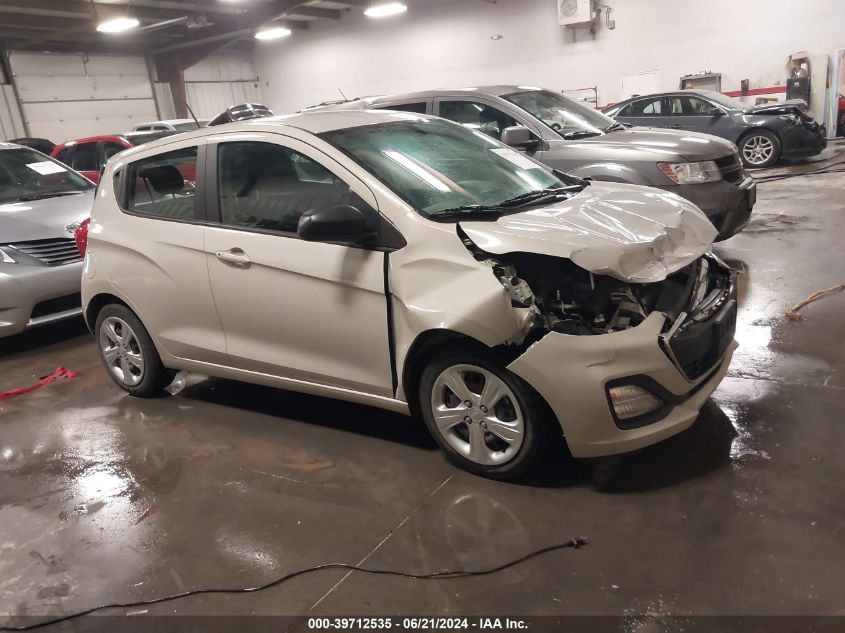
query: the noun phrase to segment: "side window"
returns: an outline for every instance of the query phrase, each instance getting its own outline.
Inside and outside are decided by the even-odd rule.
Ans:
[[[56,156],[56,160],[63,163],[68,166],[72,166],[73,154],[74,146],[69,146],[61,150]]]
[[[349,186],[318,162],[293,150],[272,143],[256,142],[231,142],[218,144],[219,197],[222,224],[229,226],[292,233],[296,232],[300,216],[306,211],[319,207],[350,203],[352,194]]]
[[[662,114],[662,98],[656,98],[654,99],[645,99],[634,102],[625,108],[630,110],[631,111],[626,113],[626,116],[656,116]]]
[[[686,97],[688,105],[687,114],[703,116],[711,116],[717,113],[719,109],[710,103],[701,99],[692,97]]]
[[[127,149],[118,143],[108,141],[103,143],[103,155],[104,163],[108,161],[111,157],[120,152]]]
[[[687,98],[685,97],[670,97],[668,101],[669,103],[669,113],[672,115],[681,115],[688,114],[687,105],[688,107]]]
[[[375,109],[383,109],[407,112],[419,114],[426,114],[427,110],[427,106],[426,102],[414,102],[410,103],[404,103],[384,105],[380,105]]]
[[[514,118],[498,109],[482,103],[467,101],[440,101],[439,106],[439,116],[451,120],[467,127],[484,133],[496,139],[500,138],[502,130],[508,127],[520,125]]]
[[[97,149],[98,145],[95,141],[88,143],[83,143],[75,145],[75,151],[73,157],[73,168],[78,171],[99,171],[100,167],[98,163]]]
[[[126,180],[128,190],[126,196],[126,210],[135,214],[162,219],[183,220],[195,220],[195,191],[194,182],[196,171],[197,147],[190,147],[169,152],[135,162],[128,166]]]
[[[149,131],[151,128],[151,126],[147,125],[143,125],[141,126],[137,126],[135,129],[135,131]]]

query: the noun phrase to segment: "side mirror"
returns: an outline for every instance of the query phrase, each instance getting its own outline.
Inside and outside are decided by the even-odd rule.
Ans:
[[[518,148],[531,149],[535,147],[539,144],[539,140],[533,137],[532,133],[528,128],[521,126],[512,126],[503,129],[500,136],[500,140],[507,145]]]
[[[297,230],[298,235],[302,240],[317,242],[336,242],[358,244],[371,234],[366,229],[364,214],[358,209],[349,205],[337,205],[312,209],[303,213],[299,220]]]

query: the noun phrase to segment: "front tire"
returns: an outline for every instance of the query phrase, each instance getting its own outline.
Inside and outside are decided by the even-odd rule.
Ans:
[[[760,129],[749,133],[740,140],[739,147],[739,152],[745,167],[760,168],[768,167],[774,164],[779,160],[781,153],[781,143],[779,138],[773,133],[767,130]]]
[[[139,397],[153,397],[162,395],[164,388],[172,381],[173,372],[164,367],[148,332],[135,314],[126,306],[118,304],[109,304],[100,310],[96,318],[95,331],[101,360],[109,375],[118,386],[129,394]]]
[[[489,478],[507,480],[521,478],[537,468],[545,460],[549,447],[555,443],[550,440],[553,427],[544,403],[528,384],[499,364],[492,353],[480,348],[461,347],[448,351],[427,365],[420,378],[419,399],[422,416],[431,434],[451,462],[462,469]]]

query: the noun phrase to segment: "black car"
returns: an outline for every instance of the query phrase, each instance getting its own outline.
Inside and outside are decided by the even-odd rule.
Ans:
[[[675,92],[638,96],[605,108],[602,112],[622,122],[633,125],[679,129],[712,134],[734,142],[746,167],[768,167],[780,159],[814,155],[826,148],[826,129],[816,122],[803,101],[770,104],[748,107],[740,101],[716,92],[704,90],[683,90]]]

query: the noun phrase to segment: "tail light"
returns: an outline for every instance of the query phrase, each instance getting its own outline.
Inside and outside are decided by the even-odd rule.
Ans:
[[[86,218],[83,222],[81,222],[74,232],[74,237],[76,245],[81,255],[84,257],[87,249],[88,233],[90,218]]]

